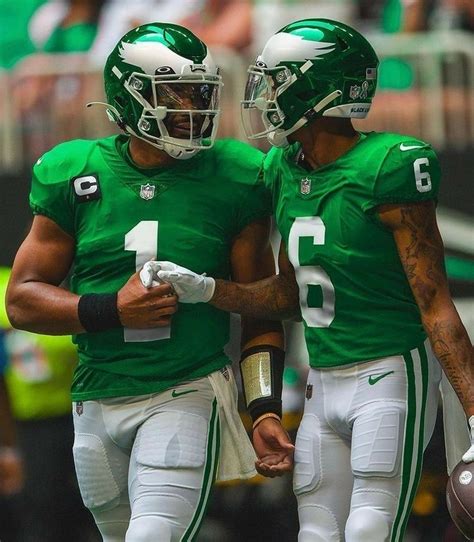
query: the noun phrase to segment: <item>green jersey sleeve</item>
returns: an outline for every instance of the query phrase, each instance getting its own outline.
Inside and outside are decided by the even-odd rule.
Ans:
[[[31,211],[36,215],[43,215],[54,221],[68,234],[74,235],[75,225],[74,227],[75,203],[74,192],[71,188],[71,183],[80,172],[91,145],[89,141],[75,140],[58,145],[39,158],[33,169],[32,181],[29,199]]]
[[[285,169],[284,157],[290,153],[295,146],[294,145],[285,152],[283,149],[275,147],[270,148],[265,157],[261,171],[261,177],[263,178],[263,182],[266,189],[271,195],[272,201],[272,209],[276,209],[276,200],[281,188],[281,172]]]
[[[369,205],[371,207],[387,203],[399,203],[432,200],[437,200],[440,180],[440,168],[437,156],[430,145],[417,140],[409,140],[398,143],[390,148],[381,164],[375,179],[373,198]]]
[[[262,175],[266,186],[270,191],[273,188],[276,180],[276,169],[275,164],[276,160],[276,156],[280,149],[275,149],[275,147],[272,147],[265,156],[262,167]]]
[[[72,208],[69,199],[68,188],[68,184],[64,182],[48,182],[48,179],[41,174],[33,173],[31,189],[29,201],[31,209],[34,215],[42,215],[52,220],[62,228],[67,234],[74,235],[74,224]]]

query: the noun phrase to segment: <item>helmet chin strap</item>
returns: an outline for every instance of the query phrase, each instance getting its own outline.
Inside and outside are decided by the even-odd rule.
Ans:
[[[289,135],[297,130],[307,124],[308,119],[302,116],[289,130],[283,130],[277,129],[267,134],[267,138],[269,142],[272,146],[279,147],[287,147],[289,144],[287,137]]]
[[[316,114],[327,105],[342,95],[342,91],[336,90],[321,100],[301,117],[292,127],[287,130],[283,130],[277,129],[271,132],[266,136],[271,145],[278,147],[285,147],[289,145],[287,136],[293,133],[307,124],[311,119],[312,115]]]
[[[131,128],[127,126],[127,132],[132,135],[154,147],[165,152],[170,156],[175,159],[182,160],[186,160],[191,158],[201,149],[188,149],[183,147],[179,147],[171,143],[167,142],[154,143],[154,142],[134,132]]]
[[[168,131],[163,121],[166,116],[166,111],[165,114],[157,116],[158,124],[162,139],[160,143],[154,143],[151,141],[147,141],[152,145],[162,150],[174,159],[185,160],[192,158],[200,149],[193,148],[189,148],[185,146],[181,146],[173,142],[173,138],[169,135]]]
[[[180,148],[176,146],[169,143],[164,143],[162,149],[165,152],[173,158],[180,160],[186,160],[192,158],[200,149],[192,149]]]

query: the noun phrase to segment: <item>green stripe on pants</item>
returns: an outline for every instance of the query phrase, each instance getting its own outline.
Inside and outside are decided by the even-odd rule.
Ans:
[[[199,531],[207,506],[211,489],[216,477],[220,444],[220,435],[219,420],[217,404],[217,400],[215,398],[212,405],[212,410],[209,425],[206,461],[204,469],[203,483],[199,500],[197,507],[190,524],[181,538],[181,542],[192,541]]]
[[[428,376],[428,368],[426,351],[424,345],[419,349],[413,350],[404,356],[407,376],[407,408],[404,437],[402,465],[402,478],[399,503],[392,530],[391,542],[401,542],[419,481],[421,470],[423,452],[424,420],[427,396]]]
[[[412,506],[420,480],[423,460],[424,446],[424,426],[427,400],[428,384],[429,375],[427,355],[424,345],[422,347],[417,349],[413,354],[415,358],[418,358],[421,367],[422,387],[421,411],[419,432],[418,437],[415,433],[415,438],[418,438],[418,452],[416,460],[416,470],[411,492],[408,503],[408,510],[403,523],[400,533],[400,540],[401,540],[405,531]]]

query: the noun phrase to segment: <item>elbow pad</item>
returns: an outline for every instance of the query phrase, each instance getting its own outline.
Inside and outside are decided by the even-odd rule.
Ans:
[[[240,362],[240,366],[245,402],[253,421],[263,414],[270,412],[277,414],[281,419],[282,411],[282,403],[281,399],[285,352],[278,347],[265,345],[258,345],[245,350],[242,354]]]

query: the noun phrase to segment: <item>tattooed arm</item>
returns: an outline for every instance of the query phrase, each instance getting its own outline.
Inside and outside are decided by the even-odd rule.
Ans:
[[[423,324],[435,353],[460,400],[467,415],[474,415],[474,359],[472,345],[451,298],[444,263],[444,252],[442,240],[437,226],[434,202],[427,202],[399,205],[386,205],[379,207],[379,216],[382,222],[392,230],[402,264],[414,296],[420,310]]]
[[[148,287],[152,278],[169,283],[173,286],[182,303],[208,303],[224,311],[237,313],[246,318],[270,320],[282,320],[294,318],[299,315],[299,291],[293,268],[286,255],[283,242],[280,247],[279,262],[279,274],[270,276],[269,269],[274,273],[274,263],[269,244],[257,251],[259,257],[249,258],[242,255],[246,245],[254,242],[252,233],[246,241],[244,236],[236,245],[240,247],[237,251],[234,244],[231,255],[232,271],[232,281],[217,279],[198,274],[191,270],[168,261],[150,261],[142,278],[143,284]]]
[[[252,283],[275,276],[275,260],[270,241],[271,219],[264,218],[247,225],[237,236],[233,241],[230,255],[231,271],[231,276],[233,283],[243,284]],[[284,349],[282,323],[274,320],[270,321],[265,316],[257,317],[242,315],[241,324],[242,329],[241,340],[243,350],[261,344],[273,345]]]
[[[299,294],[293,268],[286,255],[284,244],[281,242],[278,261],[279,267],[279,274],[259,281],[246,284],[217,279],[214,294],[210,301],[212,305],[222,310],[238,313],[248,317],[282,320],[296,317],[299,313]]]

